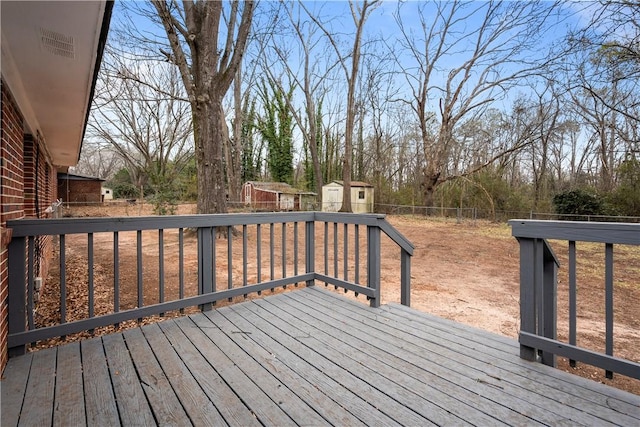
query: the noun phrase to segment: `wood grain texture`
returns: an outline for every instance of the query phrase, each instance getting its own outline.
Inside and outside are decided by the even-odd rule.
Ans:
[[[228,306],[216,310],[157,323],[119,333],[11,358],[2,378],[2,426],[27,425],[174,425],[178,426],[261,425],[539,425],[640,425],[640,397],[520,358],[518,344],[514,340],[426,314],[393,303],[376,309],[315,286]]]

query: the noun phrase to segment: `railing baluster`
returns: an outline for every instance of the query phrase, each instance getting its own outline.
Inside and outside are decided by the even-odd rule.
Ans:
[[[257,283],[261,283],[261,262],[262,264],[261,255],[261,224],[257,224],[256,226],[257,244],[256,242],[257,260]],[[261,291],[258,291],[258,295],[261,295]]]
[[[286,230],[287,224],[285,223],[281,223],[282,229],[281,243],[282,255],[282,276],[283,278],[287,277],[286,262],[287,264],[286,249]],[[286,284],[282,287],[286,289]]]
[[[179,298],[181,301],[184,297],[184,229],[179,227],[178,232],[178,241],[179,273],[178,271],[179,277]],[[184,313],[184,308],[180,308],[180,313]]]
[[[114,269],[114,313],[120,312],[119,291],[120,278],[119,269],[119,232],[115,231],[113,234],[113,249],[114,257],[113,255],[114,263],[113,267]],[[116,328],[120,325],[116,322],[115,326]]]
[[[329,237],[328,230],[328,222],[325,221],[324,224],[324,273],[327,277],[329,275],[328,258],[328,241]],[[325,282],[325,287],[329,285]]]
[[[59,260],[60,276],[60,312],[61,324],[66,323],[66,256],[65,237],[64,233],[59,236],[60,248]]]
[[[143,278],[143,263],[142,256],[143,258],[142,245],[142,230],[137,230],[136,234],[137,242],[136,240],[137,246],[137,300],[138,308],[144,307],[144,301]],[[138,322],[142,322],[142,318],[137,318]]]
[[[90,318],[95,317],[94,296],[94,233],[88,233],[87,241],[88,275],[88,314]]]
[[[299,260],[298,251],[298,222],[294,222],[293,227],[294,225],[294,247],[293,251],[294,255],[294,276],[298,276],[298,264]],[[298,285],[297,281],[294,285],[296,288]]]
[[[359,224],[354,224],[354,236],[355,240],[354,245],[354,256],[355,260],[354,273],[355,277],[354,278],[355,283],[360,284],[359,269],[360,262],[359,237]],[[356,295],[357,297],[357,292]]]
[[[162,303],[165,301],[165,285],[164,262],[164,230],[159,228],[158,233],[158,242],[159,248],[158,263],[159,267],[158,273],[159,277],[159,302]],[[165,313],[160,313],[160,316],[163,317]]]
[[[232,249],[232,239],[233,235],[231,226],[227,226],[227,285],[227,289],[233,289],[233,282]],[[233,298],[228,298],[228,302],[232,302]]]
[[[348,224],[344,222],[343,227],[343,276],[345,281],[348,281]],[[347,291],[345,288],[345,292]]]
[[[607,243],[605,246],[605,310],[606,332],[605,353],[610,356],[613,356],[613,324],[614,320],[613,297],[613,244]],[[611,379],[613,378],[613,372],[608,370],[605,371],[606,378]]]
[[[26,289],[27,295],[27,317],[28,329],[30,330],[34,329],[34,308],[35,276],[34,272],[35,258],[35,240],[34,236],[28,236],[28,253],[27,276],[27,285]]]
[[[210,292],[216,292],[217,290],[217,236],[218,230],[217,232],[217,227],[211,227],[211,261],[212,265],[211,272],[211,288]],[[216,302],[213,302],[214,307],[216,304]]]
[[[576,241],[569,241],[568,247],[569,251],[568,257],[569,295],[568,294],[569,302],[569,344],[576,345],[577,339],[577,287],[576,264]],[[571,367],[576,367],[576,361],[571,359],[569,362]]]
[[[243,279],[242,286],[246,288],[248,280],[247,267],[248,256],[247,255],[248,247],[247,224],[243,224],[243,232],[242,230],[243,238]],[[246,299],[248,295],[246,293],[242,296]]]
[[[338,224],[337,222],[333,222],[333,242],[334,264],[334,277],[339,277],[338,268],[339,261],[338,250]],[[339,287],[336,285],[334,285],[334,289],[336,289]]]
[[[270,280],[274,280],[275,276],[274,253],[275,253],[274,242],[274,224],[273,221],[270,225],[269,243],[270,251]],[[271,288],[271,292],[274,292],[274,288]]]

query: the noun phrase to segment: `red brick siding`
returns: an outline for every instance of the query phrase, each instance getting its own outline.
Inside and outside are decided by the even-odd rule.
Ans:
[[[101,192],[102,188],[102,182],[95,180],[74,180],[60,179],[58,182],[57,192],[59,197],[66,203],[98,203],[102,202],[102,196]]]
[[[7,246],[10,240],[10,230],[6,230],[6,221],[28,217],[44,218],[48,216],[46,210],[55,199],[56,193],[55,179],[56,171],[47,155],[42,138],[24,134],[24,120],[6,84],[2,81],[1,88],[2,104],[0,157],[3,161],[0,165],[0,227],[2,238],[0,255],[0,372],[5,368],[7,359],[8,309],[8,255]],[[37,239],[36,256],[34,270],[37,275],[46,278],[48,270],[48,261],[52,252],[51,237]]]
[[[2,236],[2,241],[0,249],[0,360],[0,372],[4,369],[7,359],[8,311],[8,259],[7,244],[10,239],[6,226],[6,220],[22,218],[24,216],[23,133],[23,119],[15,103],[4,82],[1,82],[2,105],[1,110],[1,119],[0,156],[2,160],[0,166],[0,228]]]

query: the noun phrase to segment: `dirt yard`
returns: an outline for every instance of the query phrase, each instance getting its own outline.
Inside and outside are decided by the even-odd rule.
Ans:
[[[483,222],[458,224],[453,220],[426,219],[421,217],[389,216],[388,220],[414,243],[415,249],[411,267],[412,289],[411,304],[413,308],[510,337],[517,338],[519,326],[519,249],[508,225]],[[615,355],[640,363],[640,247],[616,246],[615,262]],[[578,244],[578,345],[601,351],[604,347],[604,250],[602,245]],[[383,239],[382,292],[382,302],[399,302],[399,250],[389,239]],[[152,214],[150,205],[122,205],[76,208],[64,211],[64,216],[131,216]],[[559,368],[639,394],[640,382],[617,374],[613,380],[607,380],[601,370],[580,364],[575,368],[569,367],[567,361],[559,358]],[[561,269],[559,274],[558,325],[560,339],[567,339],[567,272]],[[113,297],[108,290],[100,294],[100,284],[109,282],[109,273],[98,260],[96,268],[96,301],[111,301]],[[122,274],[136,274],[136,258],[121,256],[120,267]],[[72,283],[75,271],[81,271],[83,262],[70,256],[67,267],[68,282]],[[551,242],[563,266],[567,265],[567,242]],[[136,294],[123,291],[121,298],[128,306],[135,306]],[[46,301],[55,299],[55,293],[44,291],[40,306],[47,306]],[[194,211],[194,205],[180,205],[177,214],[188,214]],[[164,268],[177,270],[176,260],[169,255]],[[39,314],[43,323],[56,315],[43,309]],[[192,285],[195,279],[192,274],[184,280]],[[127,238],[123,236],[119,244],[128,246]],[[194,271],[195,266],[185,266],[185,270]],[[131,244],[135,247],[135,234],[133,234]],[[105,241],[105,249],[113,243]],[[78,262],[78,268],[74,270],[73,262]],[[101,253],[98,245],[96,253]]]

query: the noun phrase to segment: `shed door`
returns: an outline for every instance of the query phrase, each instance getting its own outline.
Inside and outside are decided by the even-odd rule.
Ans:
[[[251,185],[245,185],[244,188],[244,199],[245,203],[251,203]]]

